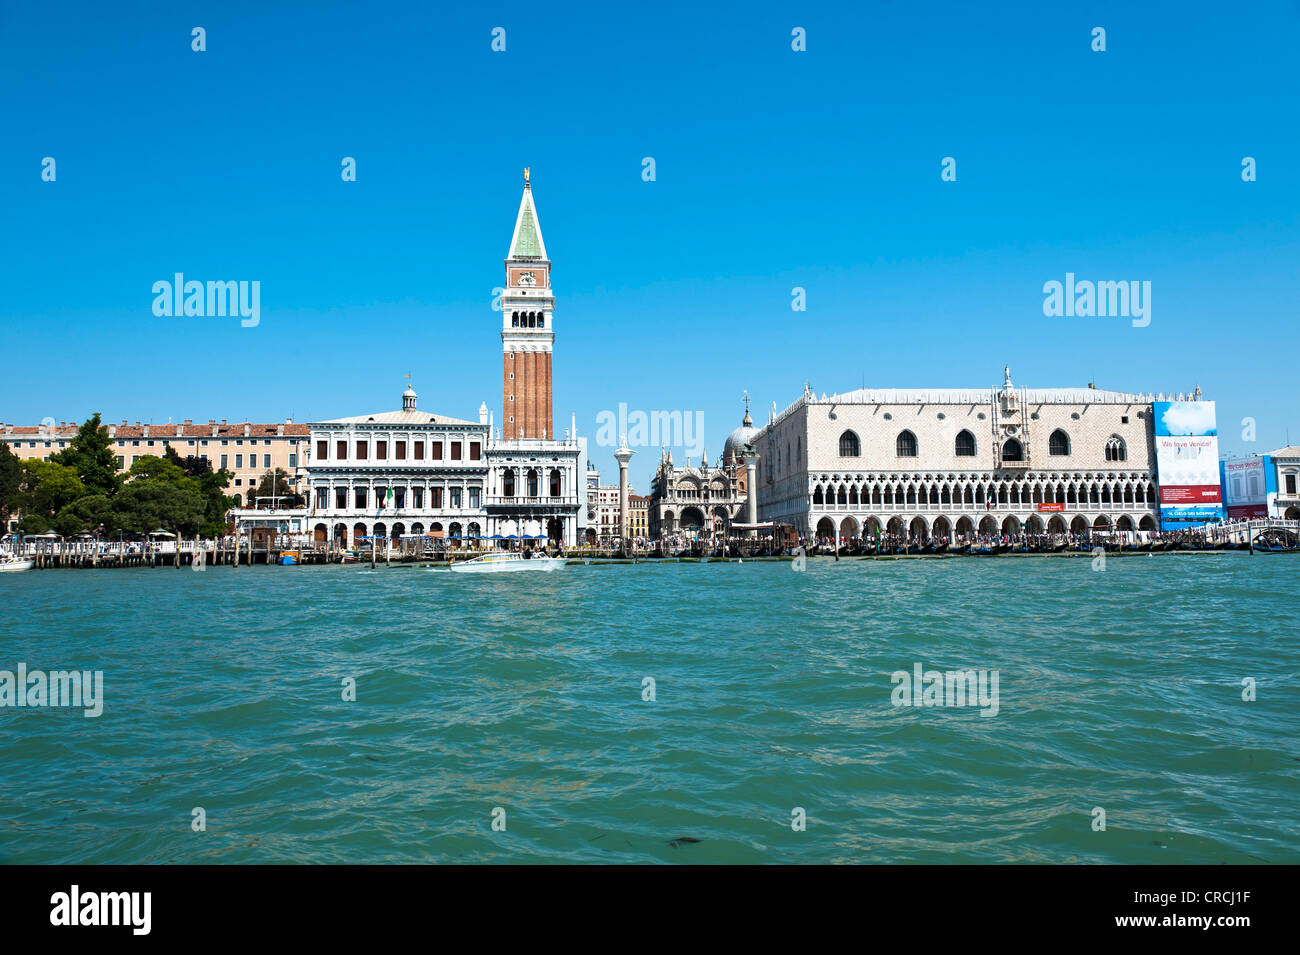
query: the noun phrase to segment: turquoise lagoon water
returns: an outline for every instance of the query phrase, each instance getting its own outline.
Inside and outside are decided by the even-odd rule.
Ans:
[[[8,863],[513,862],[1019,862],[1213,863],[1300,862],[1299,559],[1289,555],[1113,556],[1101,573],[1084,557],[885,562],[815,559],[799,574],[787,563],[573,566],[555,574],[469,577],[419,568],[308,567],[43,571],[0,578],[0,669],[102,669],[105,713],[89,720],[78,710],[0,709],[0,861]],[[983,719],[976,709],[893,707],[891,672],[931,667],[999,670],[999,714]],[[1258,700],[1243,703],[1241,680],[1256,679]],[[207,831],[191,831],[193,808],[206,810]],[[341,700],[345,677],[357,679],[357,701]],[[1093,807],[1106,810],[1106,831],[1092,831]],[[794,807],[806,810],[807,831],[791,829]],[[642,700],[644,677],[655,680],[655,701]],[[491,828],[496,807],[505,811],[505,831]]]

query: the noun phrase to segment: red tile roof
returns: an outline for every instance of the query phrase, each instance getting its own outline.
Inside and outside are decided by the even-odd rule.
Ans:
[[[284,437],[305,437],[310,435],[309,425],[289,422],[268,424],[250,422],[220,423],[196,424],[187,421],[180,424],[172,423],[153,424],[136,422],[133,426],[123,423],[104,422],[104,427],[113,429],[113,437],[117,439],[134,439],[147,437],[151,439],[256,437],[276,437],[282,427]],[[0,424],[0,440],[8,436],[48,438],[63,438],[76,436],[81,424],[64,422],[49,427]],[[149,430],[148,436],[144,433],[146,426]],[[246,424],[249,432],[245,436]]]

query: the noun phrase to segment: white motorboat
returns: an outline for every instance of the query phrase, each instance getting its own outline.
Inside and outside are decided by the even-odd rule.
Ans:
[[[34,560],[22,558],[12,554],[4,554],[0,556],[0,572],[17,572],[26,571],[32,569],[34,565]]]
[[[487,554],[465,561],[454,562],[448,567],[451,571],[461,573],[498,573],[530,571],[535,572],[546,572],[558,570],[566,566],[566,559],[541,556],[525,557],[518,553],[504,552]]]

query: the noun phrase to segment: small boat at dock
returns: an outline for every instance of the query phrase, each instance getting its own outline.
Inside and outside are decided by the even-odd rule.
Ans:
[[[20,572],[30,570],[34,567],[34,560],[29,558],[21,558],[12,554],[0,555],[0,572]]]

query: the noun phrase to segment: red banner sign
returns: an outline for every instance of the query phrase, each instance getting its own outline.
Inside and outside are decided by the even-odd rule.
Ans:
[[[1160,504],[1211,504],[1220,502],[1220,491],[1218,486],[1195,485],[1191,486],[1163,485],[1160,489]]]
[[[1064,503],[1040,503],[1038,506],[1038,511],[1043,512],[1064,512]]]

